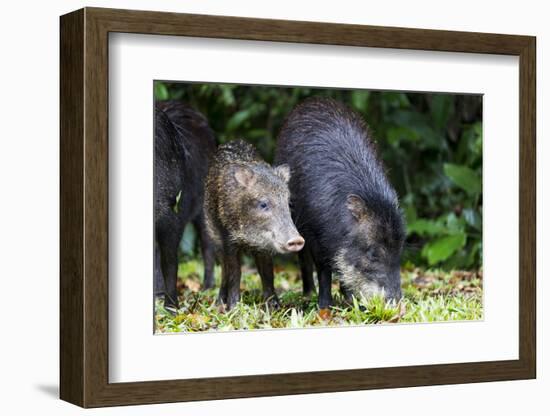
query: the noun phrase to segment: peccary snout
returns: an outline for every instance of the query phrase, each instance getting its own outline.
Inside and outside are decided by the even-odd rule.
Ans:
[[[266,241],[268,250],[274,253],[284,254],[295,253],[299,251],[304,247],[305,241],[298,231],[292,220],[288,202],[284,197],[279,202],[275,203],[270,214],[270,218],[266,224],[272,237],[272,244]]]
[[[302,237],[298,235],[298,236],[288,240],[285,246],[285,250],[289,252],[297,252],[301,250],[303,248],[305,241]]]
[[[398,267],[397,269],[392,272],[389,280],[393,284],[389,286],[389,290],[385,295],[385,299],[388,301],[398,301],[402,298],[401,281],[400,271]]]

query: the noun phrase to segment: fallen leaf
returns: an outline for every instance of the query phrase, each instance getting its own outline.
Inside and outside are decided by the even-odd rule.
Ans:
[[[396,323],[400,321],[401,318],[405,315],[406,311],[406,305],[403,303],[399,303],[398,308],[398,310],[397,314],[390,319],[387,321],[391,323]]]
[[[326,308],[319,310],[319,316],[321,319],[326,321],[331,319],[332,315],[330,309]]]
[[[437,279],[433,277],[435,276],[423,275],[425,276],[420,276],[414,279],[413,281],[413,285],[418,288],[426,288],[432,285],[436,280]]]
[[[280,281],[280,288],[284,291],[288,291],[290,289],[290,285],[287,279]]]
[[[186,288],[187,288],[191,291],[196,293],[200,291],[200,286],[201,288],[200,282],[188,278],[184,280],[184,284]]]
[[[189,314],[187,320],[188,318],[189,323],[194,327],[201,327],[209,323],[210,319],[210,317],[195,313],[191,314]]]

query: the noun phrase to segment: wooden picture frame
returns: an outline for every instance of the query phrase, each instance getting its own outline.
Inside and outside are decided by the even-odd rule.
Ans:
[[[536,278],[535,271],[536,233],[535,64],[536,41],[534,37],[523,36],[335,24],[91,8],[85,8],[60,17],[61,105],[61,158],[60,325],[60,395],[63,400],[85,407],[90,407],[344,391],[536,378]],[[126,383],[109,383],[108,372],[108,40],[110,32],[305,43],[490,54],[519,56],[520,177],[519,328],[519,359],[515,360],[298,373]]]

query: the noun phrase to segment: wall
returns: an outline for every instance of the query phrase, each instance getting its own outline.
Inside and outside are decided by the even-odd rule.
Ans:
[[[82,411],[57,399],[58,369],[58,137],[58,16],[85,5],[96,6],[307,20],[537,35],[538,46],[538,212],[538,305],[539,355],[538,380],[346,393],[147,406],[89,411],[88,414],[220,414],[273,414],[362,412],[400,414],[446,415],[520,413],[549,408],[547,393],[550,386],[550,365],[542,349],[547,345],[549,330],[541,330],[549,315],[541,299],[550,296],[549,286],[542,280],[549,263],[543,256],[543,242],[548,243],[549,224],[541,218],[543,211],[548,209],[548,189],[543,196],[542,183],[549,179],[544,163],[550,163],[549,145],[543,141],[544,103],[550,101],[549,68],[545,63],[550,55],[550,34],[544,2],[525,0],[521,2],[473,1],[449,2],[433,1],[363,2],[343,0],[336,2],[277,1],[263,2],[198,0],[190,1],[78,1],[59,0],[46,2],[5,2],[0,16],[2,36],[1,90],[0,159],[2,199],[0,221],[0,238],[2,259],[0,263],[2,338],[0,345],[0,380],[2,395],[0,409],[18,414],[33,410],[56,415],[75,414]]]

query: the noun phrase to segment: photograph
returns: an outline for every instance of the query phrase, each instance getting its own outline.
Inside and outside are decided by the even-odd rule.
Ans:
[[[152,272],[155,334],[275,329],[483,320],[482,189],[482,94],[469,94],[209,83],[155,80],[153,84],[154,106],[154,268]]]

